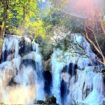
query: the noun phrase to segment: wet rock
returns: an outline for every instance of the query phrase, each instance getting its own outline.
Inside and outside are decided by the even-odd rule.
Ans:
[[[44,61],[44,66],[45,70],[51,70],[51,63],[50,65],[51,59],[46,60],[48,61]]]
[[[53,96],[49,97],[46,97],[46,101],[44,102],[48,105],[52,105],[50,104],[54,105],[58,105],[56,102],[56,98]]]
[[[47,95],[51,95],[51,91],[52,83],[52,75],[50,71],[45,71],[43,72],[44,82],[44,90],[46,94]]]
[[[34,105],[45,105],[45,102],[43,100],[39,100],[35,102]]]
[[[66,82],[63,80],[61,82],[60,91],[62,103],[63,103],[67,95],[68,91]]]
[[[14,81],[14,78],[13,78],[9,81],[8,85],[10,86],[14,86],[18,84]]]
[[[24,66],[23,65],[27,67],[27,66],[31,65],[35,71],[36,67],[36,65],[34,64],[36,64],[34,60],[30,59],[23,59],[21,62],[21,63],[20,67]]]
[[[19,49],[19,53],[22,57],[24,54],[30,53],[28,52],[32,51],[32,44],[30,39],[28,38],[24,38],[24,37],[20,40],[19,45],[20,48]],[[27,40],[28,39],[30,40]]]
[[[56,98],[53,96],[49,97],[48,95],[45,100],[46,101],[39,100],[34,103],[34,105],[58,105],[56,102]]]

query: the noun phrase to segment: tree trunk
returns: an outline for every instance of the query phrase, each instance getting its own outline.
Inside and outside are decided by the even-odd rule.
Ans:
[[[2,36],[4,37],[6,29],[7,22],[8,14],[8,10],[9,0],[2,0],[3,8],[4,8],[3,13],[3,25]]]

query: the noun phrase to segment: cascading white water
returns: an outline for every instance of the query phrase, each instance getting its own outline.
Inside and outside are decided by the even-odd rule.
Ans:
[[[13,36],[8,36],[4,38],[4,41],[2,51],[2,61],[12,60],[14,58],[18,57],[19,53],[19,39],[17,37]]]
[[[96,73],[95,70],[95,64],[94,64],[96,60],[95,58],[96,56],[92,51],[90,45],[82,35],[75,33],[77,34],[72,34],[72,38],[74,42],[75,43],[82,47],[85,53],[85,56],[83,53],[81,56],[81,49],[79,52],[77,48],[74,52],[78,52],[76,53],[78,54],[72,53],[74,49],[70,49],[70,47],[65,53],[63,50],[57,49],[54,50],[51,61],[52,65],[53,84],[53,90],[52,90],[54,95],[57,99],[57,102],[61,105],[69,105],[71,102],[72,104],[74,103],[78,105],[79,104],[94,105],[102,105],[103,99],[103,92],[102,94],[103,89],[103,85],[102,74],[100,73]],[[63,100],[61,95],[60,97],[60,92],[61,90],[62,94],[67,94],[65,95],[67,96],[63,95]],[[63,86],[61,89],[60,86],[62,86],[62,80],[65,82],[63,82]],[[76,63],[77,67],[75,69],[74,66]],[[71,64],[70,69],[69,66],[68,68],[69,64]],[[68,91],[68,93],[65,92]],[[67,68],[62,68],[65,67]]]
[[[103,99],[104,99],[103,94],[103,83],[102,74],[100,73],[96,73],[95,70],[96,69],[94,65],[96,56],[92,51],[90,45],[82,35],[75,33],[77,34],[72,34],[71,37],[73,41],[74,47],[75,47],[75,43],[76,44],[82,47],[84,49],[72,48],[68,48],[68,50],[64,51],[58,48],[59,49],[54,49],[54,51],[51,57],[52,72],[52,87],[50,91],[52,93],[50,94],[55,96],[57,100],[57,103],[61,105],[69,105],[74,102],[78,105],[78,103],[82,104],[95,105],[102,105]],[[33,104],[34,100],[43,100],[45,99],[44,82],[42,61],[42,57],[40,53],[38,44],[34,42],[32,42],[29,38],[25,37],[25,38],[21,40],[21,38],[11,37],[11,42],[9,36],[5,38],[3,46],[2,55],[2,62],[4,62],[0,64],[0,95],[0,102],[2,102],[8,104]],[[16,45],[13,43],[16,42]],[[20,93],[25,93],[23,94]],[[18,97],[18,102],[17,100]]]
[[[42,69],[43,69],[42,64],[42,57],[39,51],[38,44],[34,42],[31,43],[31,41],[29,38],[25,37],[21,41],[21,38],[18,38],[14,36],[6,36],[4,39],[3,47],[2,52],[2,60],[0,61],[4,62],[0,64],[0,74],[2,78],[0,78],[1,85],[0,98],[0,102],[2,102],[8,104],[31,104],[36,100],[44,100],[45,96],[44,95],[44,85],[42,73],[43,72]],[[12,82],[11,83],[12,78],[16,84],[10,85]],[[19,97],[17,102],[17,97]],[[21,94],[22,93],[24,94]]]
[[[103,105],[103,98],[104,100],[103,91],[103,80],[102,75],[100,72],[99,74],[95,73],[94,74],[92,78],[93,78],[93,88],[92,92],[88,95],[84,101],[86,103],[90,105]],[[90,73],[89,77],[91,75]],[[89,82],[89,81],[88,80],[88,82]]]
[[[60,53],[63,53],[58,49],[53,53],[51,62],[52,64],[52,71],[53,79],[53,83],[52,94],[57,98],[57,102],[60,103],[61,102],[60,97],[60,89],[59,91],[60,85],[60,80],[61,82],[60,77],[60,73],[63,68],[64,64],[64,62],[59,62],[58,64],[56,57],[59,56]]]

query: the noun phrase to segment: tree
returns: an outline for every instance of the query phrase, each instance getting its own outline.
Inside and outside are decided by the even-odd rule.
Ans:
[[[105,40],[104,42],[105,36],[105,24],[103,23],[105,23],[102,18],[100,18],[95,21],[94,22],[90,21],[86,22],[85,27],[85,31],[84,35],[85,35],[87,39],[93,47],[97,55],[97,59],[100,63],[105,65],[105,55],[104,51],[105,51],[103,47],[105,46]],[[89,23],[91,23],[93,27],[89,26]],[[92,34],[92,38],[91,36]]]
[[[4,14],[3,15],[3,19],[2,17],[3,21],[3,32],[2,32],[4,35],[5,31],[7,22],[8,14],[9,5],[9,1],[7,0],[1,0],[0,6],[4,8],[1,10]]]
[[[35,33],[36,32],[36,33],[36,36],[41,35],[39,36],[43,35],[43,36],[45,35],[45,31],[43,26],[43,22],[40,17],[39,9],[41,9],[38,6],[38,0],[14,0],[16,1],[12,0],[2,0],[0,4],[0,5],[2,9],[0,11],[1,15],[0,18],[3,23],[4,23],[3,26],[3,34],[5,34],[6,27],[8,29],[9,33],[20,35],[25,34],[35,34]],[[33,31],[34,29],[38,31],[37,32],[36,31]]]

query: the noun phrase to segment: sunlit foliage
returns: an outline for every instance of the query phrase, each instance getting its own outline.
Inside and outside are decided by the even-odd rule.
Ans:
[[[43,22],[40,17],[40,8],[38,6],[38,0],[1,0],[0,5],[0,20],[2,23],[4,30],[3,30],[4,32],[12,34],[21,35],[27,34],[34,35],[39,36],[37,35],[44,37],[45,35],[45,31],[43,26]]]

